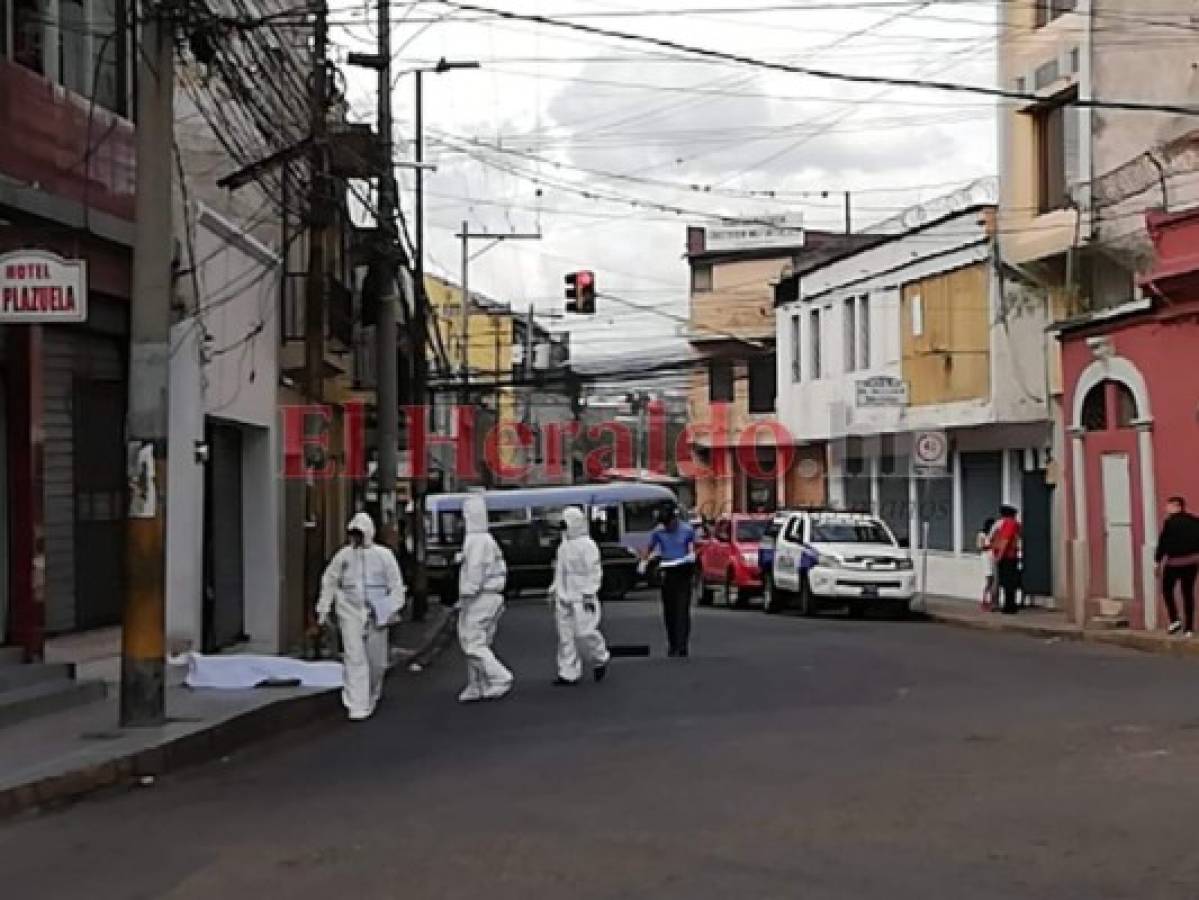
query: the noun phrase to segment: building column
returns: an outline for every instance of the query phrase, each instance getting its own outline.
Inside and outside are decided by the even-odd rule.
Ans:
[[[962,460],[961,453],[954,449],[951,458],[952,488],[952,510],[953,532],[952,541],[953,551],[956,556],[961,556],[963,551],[964,507]]]
[[[876,453],[867,458],[868,462],[870,479],[870,494],[871,510],[874,515],[879,515],[881,507],[881,486],[880,482],[881,464],[881,457]]]
[[[23,647],[28,661],[41,661],[44,651],[45,591],[44,496],[43,491],[43,333],[40,324],[7,327],[7,355],[9,360],[8,397],[8,482],[10,537],[9,572],[10,633],[14,643]]]
[[[1070,429],[1072,455],[1071,472],[1069,480],[1073,502],[1073,526],[1068,543],[1071,559],[1071,585],[1073,597],[1074,623],[1085,626],[1090,572],[1088,511],[1087,506],[1087,473],[1085,448],[1082,429]]]
[[[1138,433],[1138,455],[1142,498],[1143,540],[1141,551],[1142,583],[1145,629],[1151,631],[1156,629],[1158,607],[1155,551],[1156,547],[1155,538],[1158,528],[1158,518],[1156,494],[1155,463],[1153,441],[1152,420],[1141,420],[1134,423]]]

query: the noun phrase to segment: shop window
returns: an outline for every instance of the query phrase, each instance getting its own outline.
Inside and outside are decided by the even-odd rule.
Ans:
[[[692,292],[697,293],[710,292],[713,288],[713,273],[711,264],[694,264],[691,271],[692,279]]]
[[[1031,111],[1035,128],[1037,179],[1037,208],[1041,214],[1064,208],[1070,203],[1069,189],[1078,179],[1079,153],[1079,112],[1072,104],[1076,98],[1076,92],[1070,91]]]
[[[928,478],[919,486],[919,516],[922,530],[926,522],[928,526],[928,547],[933,550],[950,551],[954,550],[953,517],[953,479],[949,477]]]
[[[1078,0],[1036,0],[1035,11],[1035,24],[1037,28],[1043,27],[1064,14],[1074,11]]]
[[[749,413],[774,413],[777,387],[777,366],[774,354],[749,359],[748,366]]]
[[[1089,390],[1084,400],[1081,415],[1081,426],[1085,432],[1105,431],[1111,428],[1124,429],[1133,428],[1138,417],[1138,410],[1135,396],[1129,387],[1122,382],[1109,379],[1100,382]]]
[[[60,0],[53,6],[46,0],[6,0],[0,20],[0,53],[16,63],[41,75],[57,74],[58,83],[78,96],[95,102],[99,106],[124,116],[128,111],[126,65],[127,34],[123,0]],[[56,25],[57,42],[48,42],[52,25]]]
[[[724,402],[728,403],[734,401],[734,383],[733,366],[731,362],[726,360],[712,360],[709,364],[709,398],[711,402]]]
[[[1090,389],[1085,398],[1083,404],[1081,418],[1081,425],[1084,431],[1102,431],[1107,429],[1106,382],[1101,382]]]
[[[1131,389],[1125,384],[1121,382],[1113,382],[1113,390],[1115,403],[1116,427],[1121,429],[1132,428],[1138,416],[1136,401]]]
[[[901,457],[883,457],[880,468],[879,491],[879,515],[890,528],[901,545],[910,546],[910,519],[911,507],[909,495],[908,459],[905,455]]]
[[[791,320],[791,378],[793,383],[798,383],[802,381],[802,338],[801,319],[799,315],[792,315]]]
[[[1002,468],[1005,456],[1000,451],[979,453],[963,453],[961,457],[962,497],[963,508],[962,523],[962,547],[968,550],[974,545],[974,536],[981,531],[986,520],[997,518],[1002,499]]]

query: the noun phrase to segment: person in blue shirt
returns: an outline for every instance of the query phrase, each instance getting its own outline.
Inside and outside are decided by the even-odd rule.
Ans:
[[[659,524],[651,534],[650,542],[645,554],[645,559],[658,558],[661,577],[661,594],[669,657],[687,657],[689,652],[690,622],[690,606],[695,560],[695,531],[689,524],[680,520],[678,508],[672,505],[662,510]]]

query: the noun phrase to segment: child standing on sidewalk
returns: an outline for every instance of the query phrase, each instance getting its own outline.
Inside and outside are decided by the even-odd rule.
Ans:
[[[997,608],[995,601],[995,582],[996,570],[995,561],[992,551],[992,539],[995,522],[994,518],[988,518],[984,523],[981,531],[976,534],[976,548],[979,552],[983,568],[984,584],[981,606],[984,611],[991,611]]]

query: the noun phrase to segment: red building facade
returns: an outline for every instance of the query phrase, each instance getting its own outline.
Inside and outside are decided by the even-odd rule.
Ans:
[[[86,322],[45,324],[0,323],[0,644],[21,644],[31,660],[40,657],[44,634],[115,624],[120,615],[124,488],[123,423],[127,378],[128,304],[131,288],[135,176],[134,128],[127,117],[130,101],[128,25],[118,12],[118,21],[93,21],[113,34],[96,40],[88,30],[65,31],[34,17],[18,20],[8,41],[0,46],[0,254],[39,251],[87,263]],[[89,5],[89,16],[112,15]]]
[[[1131,628],[1162,629],[1167,622],[1155,574],[1153,555],[1167,497],[1181,495],[1199,509],[1199,209],[1174,214],[1150,213],[1147,222],[1155,251],[1155,264],[1141,280],[1145,299],[1064,327],[1061,334],[1069,451],[1064,462],[1069,498],[1070,574],[1073,618],[1083,623],[1100,614],[1126,617]]]

